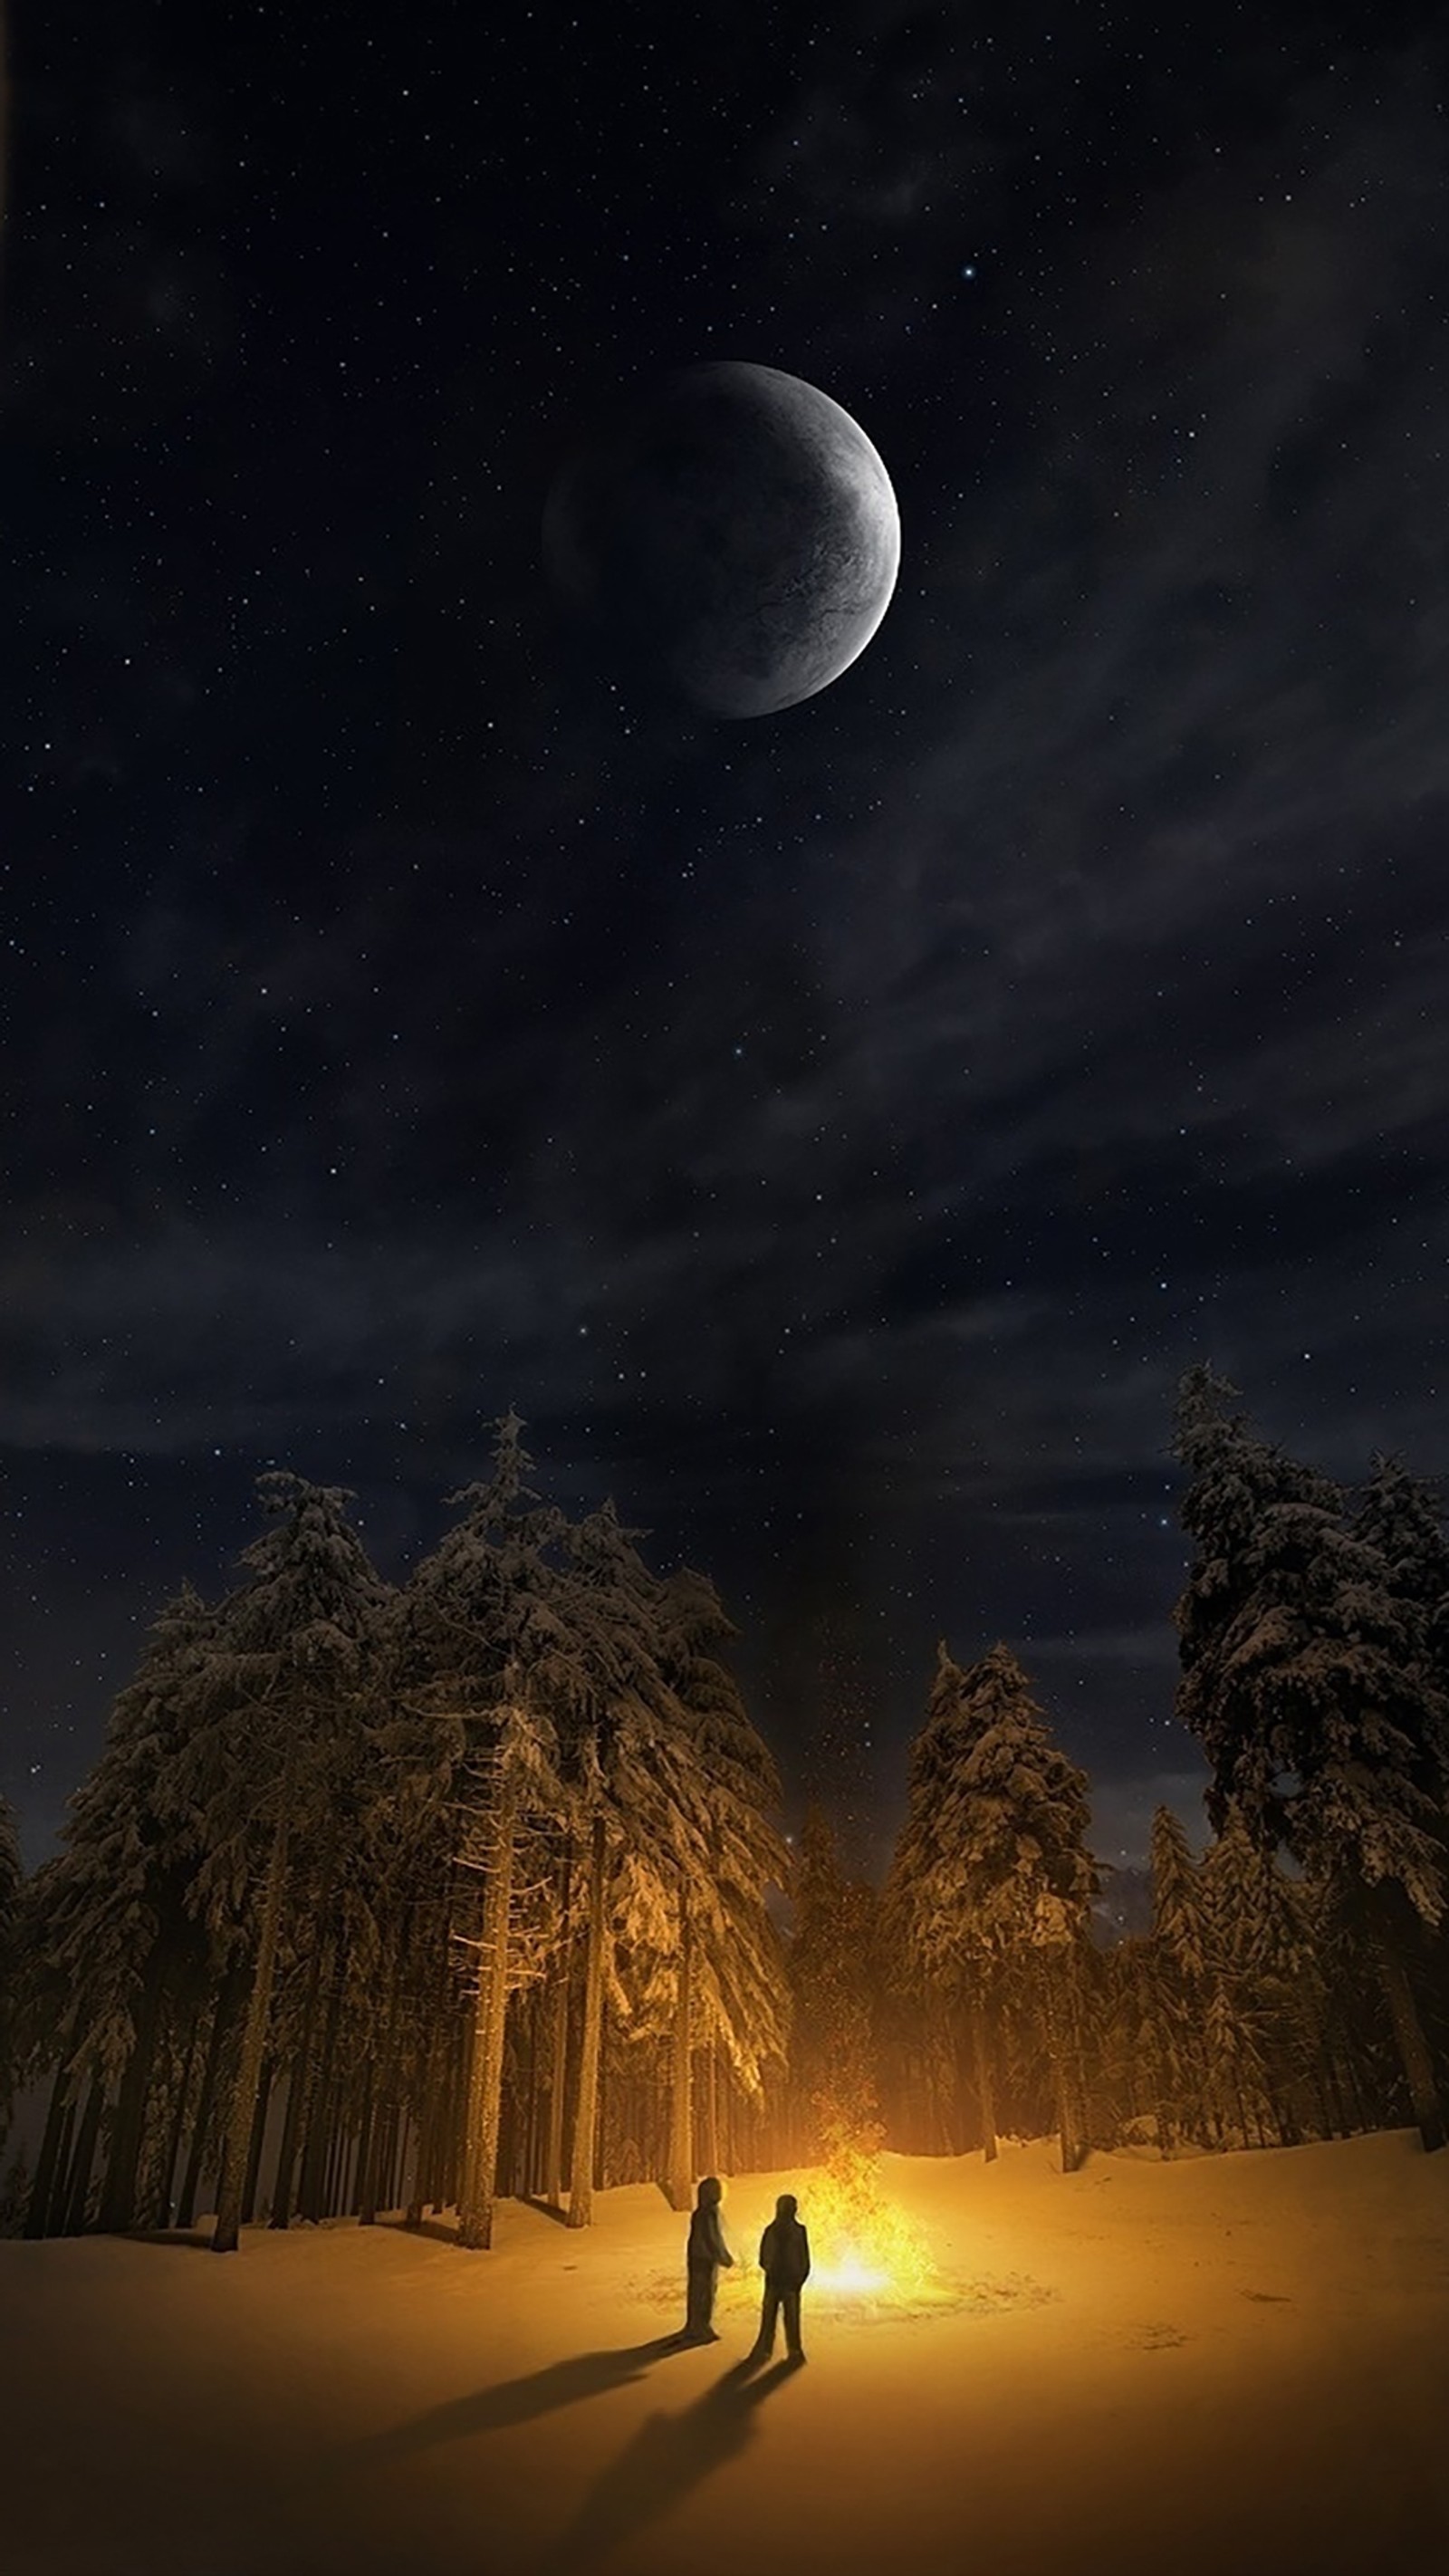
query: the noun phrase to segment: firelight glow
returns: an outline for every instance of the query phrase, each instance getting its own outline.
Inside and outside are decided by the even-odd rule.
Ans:
[[[813,2178],[801,2208],[809,2227],[814,2260],[810,2288],[813,2293],[850,2300],[867,2299],[879,2304],[912,2306],[940,2291],[939,2272],[926,2241],[904,2212],[887,2198],[876,2158],[848,2149]]]
[[[849,2295],[883,2292],[891,2284],[888,2270],[867,2265],[854,2251],[846,2251],[835,2264],[818,2267],[814,2277],[817,2285],[827,2290]]]

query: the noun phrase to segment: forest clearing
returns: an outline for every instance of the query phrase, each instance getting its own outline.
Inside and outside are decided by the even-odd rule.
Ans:
[[[1444,2363],[1449,2354],[1449,2164],[1402,2131],[1287,2149],[1174,2159],[1101,2152],[1063,2176],[1054,2144],[1003,2142],[1000,2159],[885,2157],[884,2187],[928,2242],[952,2297],[927,2314],[805,2293],[806,2368],[738,2373],[753,2331],[759,2275],[724,2276],[716,2347],[659,2352],[683,2315],[682,2222],[652,2184],[600,2192],[586,2236],[532,2205],[504,2202],[486,2259],[394,2224],[249,2231],[241,2264],[189,2260],[208,2234],[0,2243],[8,2576],[560,2576],[597,2567],[613,2576],[779,2576],[792,2568],[1082,2576],[1258,2576],[1299,2568],[1323,2576],[1425,2576],[1449,2562],[1449,2456],[1443,2438]],[[747,2257],[779,2188],[796,2188],[809,2221],[812,2174],[739,2176],[726,2190],[726,2233]]]

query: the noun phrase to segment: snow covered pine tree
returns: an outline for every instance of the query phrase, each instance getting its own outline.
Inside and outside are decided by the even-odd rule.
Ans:
[[[1344,1495],[1329,1479],[1259,1439],[1236,1408],[1236,1390],[1204,1366],[1187,1371],[1179,1391],[1175,1452],[1190,1474],[1181,1516],[1197,1550],[1175,1616],[1182,1660],[1176,1712],[1203,1745],[1215,1774],[1208,1805],[1219,1828],[1235,1806],[1252,1836],[1267,1848],[1282,1843],[1303,1867],[1332,1876],[1347,1893],[1377,1967],[1417,2125],[1426,2149],[1445,2144],[1445,2114],[1409,1971],[1414,1923],[1437,1927],[1446,1905],[1443,1786],[1449,1763],[1449,1704],[1436,1674],[1419,1605],[1396,1586],[1390,1561],[1346,1512]]]
[[[1020,1662],[1001,1642],[963,1673],[941,1644],[926,1728],[913,1756],[911,1802],[894,1866],[898,1905],[904,1904],[923,1973],[974,1980],[977,1997],[991,1997],[1012,1975],[1027,1985],[1052,2069],[1063,2171],[1075,2170],[1085,2146],[1078,2019],[1077,1959],[1100,1878],[1084,1840],[1090,1820],[1085,1778],[1053,1744]]]

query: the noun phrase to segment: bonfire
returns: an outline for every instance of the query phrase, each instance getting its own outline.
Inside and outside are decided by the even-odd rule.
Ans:
[[[802,2216],[808,2224],[813,2258],[808,2296],[835,2302],[911,2308],[949,2296],[938,2275],[925,2239],[905,2214],[885,2197],[879,2156],[860,2144],[836,2143],[824,2166],[802,2195]]]

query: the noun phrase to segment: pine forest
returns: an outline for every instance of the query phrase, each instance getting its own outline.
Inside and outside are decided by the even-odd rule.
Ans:
[[[848,2177],[886,2146],[919,2155],[996,2154],[999,2138],[1055,2135],[1066,2171],[1095,2146],[1220,2153],[1405,2125],[1442,2147],[1449,2094],[1449,1544],[1434,1488],[1383,1458],[1351,1493],[1258,1436],[1225,1382],[1201,1366],[1180,1385],[1174,1440],[1189,1568],[1178,1605],[1177,1717],[1206,1758],[1211,1838],[1201,1853],[1165,1807],[1151,1830],[1151,1927],[1110,1938],[1083,1774],[1059,1747],[1024,1662],[1000,1641],[963,1662],[943,1642],[910,1755],[903,1822],[881,1887],[852,1879],[821,1807],[787,1840],[779,1775],[729,1668],[730,1621],[708,1578],[654,1573],[611,1506],[571,1522],[536,1489],[516,1416],[498,1424],[488,1479],[452,1497],[444,1537],[399,1586],[374,1571],[342,1493],[278,1471],[260,1479],[261,1529],[219,1602],[183,1586],[160,1612],[51,1858],[25,1877],[12,1816],[0,1801],[0,2131],[23,2095],[40,2107],[0,2186],[0,2232],[35,2237],[212,2225],[213,2250],[236,2251],[242,2227],[391,2216],[487,2249],[500,2196],[533,2198],[583,2228],[602,2188],[654,2180],[682,2210],[700,2175],[823,2163]]]

